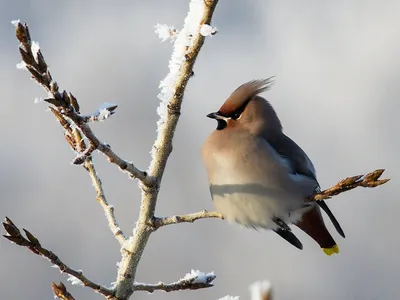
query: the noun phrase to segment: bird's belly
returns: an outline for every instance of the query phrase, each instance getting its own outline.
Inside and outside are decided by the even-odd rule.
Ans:
[[[213,200],[216,210],[222,214],[229,222],[236,222],[244,226],[249,227],[269,229],[274,229],[278,227],[272,219],[279,218],[288,224],[298,222],[301,218],[302,214],[306,211],[303,198],[296,195],[290,194],[282,190],[270,189],[260,186],[253,185],[246,187],[246,185],[239,187],[239,184],[236,188],[229,185],[227,186],[211,186],[210,188]]]

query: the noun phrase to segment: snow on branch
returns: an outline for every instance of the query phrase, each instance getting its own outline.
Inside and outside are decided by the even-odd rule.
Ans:
[[[213,282],[216,277],[213,272],[209,273],[204,273],[198,270],[192,270],[191,272],[186,274],[184,277],[177,281],[172,283],[166,284],[162,282],[156,284],[134,283],[134,291],[146,291],[150,293],[155,292],[153,291],[159,290],[167,292],[183,290],[194,290],[211,287],[213,286]]]
[[[112,103],[104,102],[106,103],[102,104],[98,110],[89,115],[83,115],[82,117],[85,122],[94,121],[103,121],[105,120],[115,113],[115,109],[117,108],[117,105]]]
[[[204,43],[205,37],[200,33],[200,29],[203,24],[210,24],[218,0],[191,0],[189,4],[189,12],[185,19],[183,28],[179,32],[173,46],[174,49],[169,64],[169,73],[160,84],[161,91],[158,97],[161,101],[158,111],[160,118],[157,124],[157,137],[152,149],[152,159],[148,171],[148,176],[155,179],[156,185],[151,188],[142,185],[142,192],[141,207],[138,221],[134,230],[134,236],[126,242],[120,251],[124,254],[120,264],[116,285],[116,299],[128,299],[133,292],[132,288],[139,262],[150,235],[155,230],[151,225],[154,216],[160,184],[162,179],[168,158],[172,150],[172,142],[177,124],[179,119],[184,92],[189,80],[193,74],[193,68],[197,57]]]
[[[163,42],[169,40],[172,42],[175,40],[179,32],[179,31],[172,26],[170,26],[166,24],[159,24],[159,23],[155,25],[155,32],[162,41]]]
[[[184,21],[184,25],[177,35],[173,47],[173,52],[169,64],[169,72],[165,78],[161,81],[159,87],[161,90],[158,96],[161,102],[157,110],[160,118],[157,124],[158,136],[152,152],[153,163],[156,161],[155,156],[160,144],[164,141],[163,137],[167,134],[171,135],[176,126],[170,129],[165,126],[169,114],[179,116],[184,91],[189,80],[193,73],[193,66],[199,51],[204,42],[204,37],[212,32],[208,28],[211,21],[211,17],[218,1],[191,0],[189,4],[189,11],[187,16]],[[158,24],[156,32],[160,35],[160,32],[165,32],[165,28]],[[172,125],[177,122],[168,122]]]

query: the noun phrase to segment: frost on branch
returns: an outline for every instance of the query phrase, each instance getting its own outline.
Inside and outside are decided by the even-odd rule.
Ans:
[[[26,63],[23,61],[19,62],[21,63],[16,64],[17,69],[23,70],[27,70]]]
[[[217,28],[215,27],[213,27],[207,24],[203,24],[200,28],[200,33],[201,35],[206,37],[207,36],[215,35],[217,32]]]
[[[182,290],[195,290],[204,288],[208,288],[213,286],[213,282],[216,277],[213,272],[208,273],[204,273],[200,271],[196,270],[191,270],[191,272],[186,274],[184,277],[175,282],[167,284],[160,282],[156,284],[150,284],[135,282],[132,288],[136,291],[146,291],[151,293],[157,290],[168,292]]]
[[[166,106],[169,100],[175,94],[175,87],[174,85],[179,74],[180,69],[185,59],[185,55],[188,49],[192,44],[194,35],[195,37],[199,30],[199,26],[204,10],[204,0],[192,0],[190,3],[189,13],[185,19],[183,28],[179,33],[174,44],[174,49],[169,62],[169,72],[165,78],[161,81],[159,86],[161,91],[158,97],[161,101],[161,103],[158,109],[158,113],[160,116],[159,125],[165,123],[166,110]]]
[[[208,284],[212,282],[216,277],[214,273],[215,272],[205,273],[204,273],[198,270],[193,270],[192,268],[191,272],[186,274],[182,279],[183,280],[190,281],[193,283],[199,283]]]
[[[40,47],[38,42],[32,41],[31,46],[31,50],[34,56],[36,62],[38,63],[38,54],[40,50]]]
[[[83,286],[83,285],[82,281],[74,276],[73,276],[69,274],[68,275],[67,281],[68,281],[73,285],[79,285]],[[78,272],[82,272],[82,270],[77,270]]]
[[[155,32],[162,41],[163,42],[169,40],[172,42],[176,39],[178,32],[179,31],[172,26],[165,24],[159,24],[155,25]]]
[[[12,19],[11,24],[17,27],[20,22],[20,19],[16,19],[18,20],[13,20]]]
[[[115,110],[118,106],[115,104],[107,102],[106,102],[100,106],[98,110],[91,114],[90,115],[82,116],[83,117],[85,121],[103,121],[105,120],[115,113]]]
[[[199,32],[202,18],[206,9],[204,0],[191,0],[189,6],[189,11],[187,16],[184,21],[184,25],[177,35],[173,47],[174,48],[169,63],[169,72],[165,78],[160,83],[159,87],[161,90],[158,97],[161,101],[156,113],[161,117],[157,123],[157,131],[159,135],[162,130],[166,121],[167,111],[167,106],[170,100],[177,96],[176,85],[180,76],[187,76],[187,74],[183,74],[181,69],[185,62],[186,62],[187,56],[194,42],[199,35]],[[153,161],[155,156],[155,150],[153,147],[152,154]],[[159,27],[159,31],[165,31],[165,27]],[[158,137],[157,140],[161,140]]]

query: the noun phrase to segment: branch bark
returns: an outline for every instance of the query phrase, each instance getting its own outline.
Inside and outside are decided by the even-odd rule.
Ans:
[[[59,285],[53,282],[51,286],[53,291],[54,295],[60,299],[65,300],[75,300],[75,299],[67,290],[65,286],[61,281]]]
[[[353,189],[357,187],[372,188],[382,185],[389,181],[391,179],[379,179],[385,170],[383,169],[378,169],[374,171],[363,175],[359,175],[348,177],[342,180],[334,186],[323,191],[313,195],[308,198],[311,201],[319,201],[329,199],[332,197]]]
[[[155,210],[160,185],[167,161],[172,149],[172,141],[177,124],[179,119],[182,101],[187,83],[192,75],[194,63],[200,50],[204,43],[205,37],[200,34],[199,29],[202,24],[210,24],[218,0],[204,1],[204,9],[197,32],[192,38],[194,40],[187,50],[183,48],[186,59],[180,67],[179,75],[174,85],[174,94],[168,102],[168,108],[165,123],[159,127],[159,133],[152,149],[156,149],[148,172],[151,177],[155,179],[156,185],[152,187],[142,184],[142,198],[139,217],[137,224],[134,230],[133,236],[122,249],[123,256],[118,273],[115,299],[129,299],[133,291],[133,286],[139,262],[149,238],[154,229],[151,225]],[[196,13],[193,11],[189,10],[184,27],[189,25],[191,15]],[[174,49],[182,52],[182,47],[188,47],[185,45],[179,45],[175,42]],[[185,30],[181,30],[180,34],[185,34]]]
[[[91,158],[85,159],[84,167],[88,172],[92,181],[94,187],[96,191],[97,195],[96,199],[102,207],[108,222],[109,227],[111,231],[115,237],[119,242],[122,246],[126,242],[126,238],[121,229],[118,225],[114,212],[114,208],[108,203],[103,189],[101,180],[97,173]]]

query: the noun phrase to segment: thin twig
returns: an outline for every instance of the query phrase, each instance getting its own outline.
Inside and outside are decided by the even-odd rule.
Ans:
[[[192,272],[185,275],[185,277],[175,282],[167,284],[160,282],[156,284],[148,284],[135,282],[133,287],[134,291],[146,291],[151,293],[157,290],[168,292],[174,291],[185,290],[194,290],[212,287],[214,283],[212,283],[216,276],[212,273],[205,274],[201,272],[192,270]]]
[[[146,292],[152,293],[157,290],[168,292],[183,290],[195,290],[204,288],[208,288],[213,286],[212,284],[202,283],[196,283],[188,284],[185,282],[178,282],[169,284],[165,284],[161,282],[153,285],[149,284],[139,283],[135,283],[134,287],[134,291],[148,291]]]
[[[174,84],[174,94],[168,101],[168,107],[165,122],[158,127],[159,133],[157,138],[153,146],[153,158],[149,168],[149,176],[156,179],[156,186],[150,188],[142,185],[142,196],[139,217],[134,230],[134,237],[122,248],[123,255],[118,273],[115,299],[128,299],[133,292],[133,284],[135,280],[137,268],[145,247],[150,236],[154,229],[150,224],[154,216],[160,184],[168,158],[172,150],[172,141],[177,124],[179,119],[182,101],[187,84],[193,73],[193,67],[199,52],[204,43],[205,37],[200,34],[199,29],[202,24],[211,24],[212,15],[217,4],[218,0],[205,1],[202,3],[196,0],[191,0],[189,6],[189,13],[185,20],[184,28],[179,34],[183,34],[190,33],[191,36],[186,38],[191,39],[190,45],[177,43],[179,36],[175,42],[174,47],[175,51],[181,51],[186,54],[186,59],[180,66],[178,76]],[[203,12],[197,28],[197,32],[190,32],[189,27],[193,27],[193,19],[197,19],[199,12],[191,9],[195,1],[198,5],[203,5]]]
[[[80,115],[79,110],[79,106],[76,98],[72,94],[64,91],[60,94],[58,84],[53,79],[43,55],[40,49],[36,49],[32,52],[32,43],[27,23],[16,22],[16,35],[20,43],[19,48],[22,59],[27,69],[35,80],[48,92],[49,96],[45,101],[56,106],[51,109],[63,126],[68,130],[68,120],[60,120],[59,115],[66,117],[74,123],[80,130],[94,147],[108,157],[109,162],[117,165],[121,170],[127,172],[131,177],[139,179],[144,185],[151,186],[154,184],[154,180],[148,176],[146,172],[139,169],[133,164],[121,158],[112,150],[110,146],[100,141],[91,129],[87,122],[94,120],[89,117]],[[116,106],[107,107],[110,116],[114,111]],[[91,115],[95,116],[97,112]]]
[[[61,281],[59,285],[53,282],[51,286],[52,286],[52,288],[54,295],[60,299],[65,300],[75,300],[75,299],[67,290],[65,286]]]
[[[342,180],[334,186],[325,190],[308,197],[308,200],[313,201],[319,201],[329,199],[332,197],[353,189],[359,187],[373,188],[383,184],[389,181],[391,179],[379,179],[383,173],[385,169],[379,169],[364,175],[359,175],[346,178]],[[192,223],[197,220],[204,219],[208,219],[212,218],[223,219],[223,217],[220,213],[214,212],[209,212],[205,210],[200,212],[184,215],[178,215],[167,217],[155,217],[151,220],[150,224],[155,230],[163,226],[182,223]]]
[[[121,229],[118,225],[114,212],[114,207],[108,204],[102,185],[102,182],[100,178],[97,173],[91,158],[85,159],[84,167],[88,172],[92,181],[92,182],[97,194],[96,198],[99,203],[103,209],[108,222],[109,227],[111,231],[122,246],[126,240],[126,238]]]
[[[38,255],[48,259],[50,262],[58,267],[62,273],[68,274],[74,277],[81,282],[83,286],[86,286],[91,288],[97,292],[107,297],[113,297],[114,291],[98,284],[90,280],[80,271],[71,268],[64,263],[60,259],[57,255],[43,247],[41,245],[40,241],[31,233],[27,230],[23,229],[27,238],[23,236],[18,228],[7,216],[5,220],[2,224],[8,235],[2,235],[10,241],[20,246],[26,247],[34,253]]]
[[[378,169],[374,171],[363,175],[358,175],[346,178],[342,180],[334,186],[316,194],[309,197],[308,199],[312,201],[312,200],[317,201],[329,199],[332,197],[353,189],[357,187],[372,188],[379,186],[388,182],[391,179],[379,179],[385,170],[383,169]]]
[[[203,210],[203,211],[195,213],[183,215],[178,215],[167,217],[157,217],[153,218],[151,225],[155,227],[156,230],[160,227],[174,224],[185,223],[192,223],[197,220],[202,219],[208,219],[213,218],[220,219],[224,219],[222,215],[220,213],[216,212],[210,212],[206,210]]]

